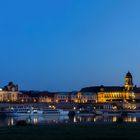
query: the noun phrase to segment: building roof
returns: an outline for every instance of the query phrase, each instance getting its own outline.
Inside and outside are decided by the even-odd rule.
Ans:
[[[140,93],[140,87],[134,87],[133,89],[134,93]]]
[[[94,92],[79,92],[83,95],[93,95],[97,93]]]
[[[116,91],[120,92],[118,91],[124,91],[124,87],[116,86],[97,86],[93,87],[88,87],[81,89],[81,92],[88,92],[97,93],[101,91],[102,90],[106,92],[114,92],[112,91],[118,92]]]
[[[75,95],[79,92],[58,92],[54,93],[57,95]]]
[[[132,78],[132,74],[128,71],[127,75],[126,73],[126,78]]]
[[[93,92],[98,93],[99,92],[101,87],[100,86],[96,86],[94,87],[86,87],[81,89],[80,92]]]
[[[125,88],[122,86],[123,87],[119,86],[105,86],[101,85],[103,86],[88,87],[86,87],[80,90],[82,91],[79,92],[88,92],[97,93],[101,91],[102,90],[105,92],[120,92],[124,91]],[[140,87],[134,86],[133,88],[133,92],[136,93],[140,93]]]
[[[22,91],[21,90],[22,94],[27,95],[30,97],[44,97],[42,96],[46,97],[44,96],[53,97],[54,95],[54,93],[51,93],[47,91]]]

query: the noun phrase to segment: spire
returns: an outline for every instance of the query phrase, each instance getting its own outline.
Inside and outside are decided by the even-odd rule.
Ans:
[[[132,74],[128,71],[127,75],[126,73],[125,82],[125,90],[129,91],[133,90],[133,79]]]
[[[132,75],[129,70],[127,74],[126,73],[126,78],[132,78]]]

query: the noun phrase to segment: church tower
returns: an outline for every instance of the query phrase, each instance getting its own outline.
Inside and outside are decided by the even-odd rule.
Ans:
[[[126,75],[125,80],[125,90],[128,91],[132,91],[133,89],[133,78],[131,73],[129,71]]]

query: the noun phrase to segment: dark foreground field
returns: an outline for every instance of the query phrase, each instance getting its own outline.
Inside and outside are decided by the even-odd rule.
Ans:
[[[59,124],[55,125],[39,126],[24,126],[4,127],[0,127],[0,140],[8,140],[6,139],[13,140],[38,140],[97,140],[103,139],[114,140],[124,139],[129,140],[136,140],[134,139],[140,140],[140,124],[136,123],[137,124],[127,124],[123,123],[121,124],[115,123],[117,124]]]

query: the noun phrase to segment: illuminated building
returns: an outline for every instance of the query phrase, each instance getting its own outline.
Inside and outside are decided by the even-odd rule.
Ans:
[[[128,72],[125,77],[125,82],[124,86],[102,86],[104,85],[93,87],[87,87],[82,89],[81,92],[95,92],[97,96],[97,103],[95,107],[95,108],[104,109],[140,109],[140,87],[134,86],[133,83],[133,78],[131,73],[129,72]]]
[[[69,92],[71,93],[67,92],[58,92],[60,93],[56,93],[54,96],[54,101],[60,103],[68,103],[66,102],[73,103],[91,103],[96,101],[95,97],[96,95],[97,94],[86,92]]]
[[[133,78],[130,72],[129,71],[126,75],[125,79],[125,83],[124,87],[107,87],[101,86],[100,92],[97,93],[97,102],[102,103],[108,102],[119,101],[125,102],[134,100],[135,99],[135,95],[133,91]]]
[[[64,104],[64,102],[79,103],[95,103],[96,101],[96,93],[90,92],[73,92],[69,93],[65,92],[63,93],[59,93],[55,94],[54,99],[55,102],[63,102]]]
[[[49,94],[41,94],[40,96],[39,94],[39,98],[38,102],[43,103],[50,103],[54,101],[54,95],[52,94],[53,95]]]
[[[10,102],[29,103],[86,103],[97,103],[101,105],[101,107],[103,103],[104,105],[103,109],[104,108],[111,108],[115,109],[116,108],[116,104],[115,106],[111,103],[125,103],[122,105],[126,108],[136,108],[136,103],[140,102],[140,88],[133,85],[133,78],[130,72],[128,72],[125,77],[125,82],[124,86],[103,86],[89,87],[81,89],[79,92],[58,92],[52,93],[45,91],[23,91],[19,92],[18,87],[17,85],[13,84],[13,82],[9,82],[9,84],[0,90],[0,102]]]
[[[96,101],[96,93],[90,92],[78,92],[75,99],[72,101],[79,103],[95,103]]]
[[[20,92],[18,90],[18,86],[14,84],[12,83],[14,82],[9,82],[7,86],[6,86],[2,89],[0,91],[0,102],[16,102],[18,99],[18,94],[20,94]]]
[[[60,102],[62,103],[70,101],[69,100],[69,93],[65,92],[57,92],[59,93],[55,93],[54,98],[54,102],[59,103],[57,102],[61,103]]]

